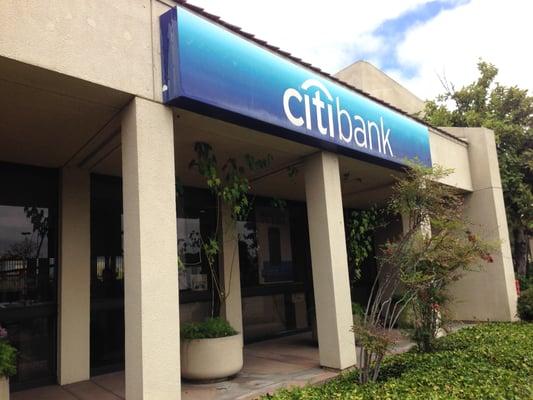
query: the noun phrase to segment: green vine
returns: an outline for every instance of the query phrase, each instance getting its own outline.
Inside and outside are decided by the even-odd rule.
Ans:
[[[347,225],[347,245],[348,261],[354,273],[354,281],[361,279],[361,268],[363,263],[371,254],[373,246],[373,233],[377,228],[383,224],[383,214],[381,210],[374,207],[367,210],[355,210],[350,213]]]

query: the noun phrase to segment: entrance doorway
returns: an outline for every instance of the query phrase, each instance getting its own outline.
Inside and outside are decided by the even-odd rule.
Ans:
[[[57,213],[58,179],[56,170],[13,165],[0,163],[0,181],[2,185],[0,192],[0,323],[8,332],[8,339],[17,350],[17,374],[10,379],[13,390],[55,382],[56,378],[57,308]]]

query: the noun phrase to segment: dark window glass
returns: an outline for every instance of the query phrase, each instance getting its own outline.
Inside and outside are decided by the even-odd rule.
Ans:
[[[274,206],[274,202],[267,198],[255,198],[254,208],[249,215],[248,221],[241,221],[237,223],[239,242],[239,255],[243,301],[243,321],[245,340],[249,342],[308,327],[308,305],[312,303],[311,265],[310,260],[306,210],[305,204],[287,201],[285,207]]]
[[[270,227],[268,230],[268,236],[269,256],[269,260],[271,265],[281,265],[282,261],[281,252],[281,244],[280,239],[281,241],[280,229],[277,227]]]
[[[291,211],[289,207],[276,207],[269,205],[269,199],[258,199],[247,221],[240,221],[237,225],[239,240],[239,256],[241,272],[241,283],[243,287],[249,287],[294,282],[298,277],[295,271],[295,265],[293,259],[294,247],[291,233],[292,229],[290,215]]]
[[[56,355],[57,265],[57,172],[52,170],[5,164],[0,163],[0,179],[2,186],[0,193],[0,324],[8,330],[8,340],[18,349],[17,364],[17,375],[11,378],[12,388],[19,388],[54,381],[56,373]]]
[[[182,267],[179,272],[180,302],[185,303],[211,299],[211,293],[212,281],[210,277],[212,272],[203,249],[203,243],[215,236],[217,214],[215,198],[208,190],[185,187],[177,200],[177,225],[178,255],[181,261]],[[213,272],[218,273],[218,262],[213,267]]]
[[[55,301],[56,296],[55,285],[55,258],[48,258],[49,209],[40,207],[25,207],[0,205],[0,269],[2,273],[2,279],[0,283],[0,302],[12,305],[22,303],[27,304],[46,301]]]
[[[123,260],[123,232],[122,183],[120,178],[98,175],[93,175],[91,183],[91,368],[93,375],[123,368],[124,362],[124,282],[125,266]],[[208,190],[185,188],[177,200],[177,217],[178,251],[184,267],[180,270],[180,296],[181,322],[203,319],[211,314],[212,304],[210,270],[201,246],[202,242],[214,234],[215,230],[216,212],[214,199]],[[219,266],[214,265],[215,272]]]
[[[258,254],[257,227],[256,226],[255,221],[241,221],[237,223],[239,254],[239,259],[241,279],[241,287],[253,287],[258,285],[259,281]]]
[[[124,362],[124,270],[123,255],[122,186],[121,179],[107,176],[93,175],[91,181],[91,320],[90,324],[91,334],[91,369],[93,374],[123,368]]]

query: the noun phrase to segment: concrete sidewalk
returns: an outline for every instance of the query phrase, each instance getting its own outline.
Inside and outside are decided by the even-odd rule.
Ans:
[[[182,382],[182,400],[252,400],[264,394],[273,392],[283,387],[300,386],[310,383],[315,384],[323,382],[336,376],[338,372],[322,369],[319,364],[319,354],[317,345],[313,343],[310,332],[259,342],[244,346],[244,369],[233,379],[225,382],[205,384],[197,384]],[[125,399],[124,388],[124,371],[95,376],[91,380],[61,387],[57,385],[49,386],[13,393],[10,400],[121,400]],[[414,344],[399,331],[393,331],[393,337],[394,345],[389,353],[401,353],[409,350]],[[459,324],[451,330],[458,330],[466,324]],[[359,355],[359,347],[356,354]]]
[[[244,355],[244,368],[233,380],[209,384],[200,384],[182,383],[182,400],[243,400],[254,399],[263,394],[272,392],[282,387],[318,383],[334,377],[337,373],[320,368],[318,358],[318,348],[311,342],[311,333],[306,333],[260,342],[245,346]],[[61,387],[56,385],[43,387],[14,393],[10,396],[12,400],[119,400],[124,399],[124,373],[122,371],[93,377],[91,380]]]

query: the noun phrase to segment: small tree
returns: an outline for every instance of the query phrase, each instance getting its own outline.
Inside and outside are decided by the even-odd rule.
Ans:
[[[363,324],[353,328],[362,347],[360,357],[362,365],[359,379],[362,383],[377,379],[383,357],[391,344],[386,333],[394,328],[405,307],[412,307],[415,316],[413,337],[422,351],[428,351],[432,349],[440,318],[440,311],[446,307],[446,293],[449,283],[459,279],[461,272],[475,267],[478,260],[492,261],[488,252],[489,246],[471,232],[462,212],[463,198],[450,187],[438,182],[451,172],[440,167],[427,168],[417,164],[411,164],[403,177],[399,178],[393,188],[393,194],[389,202],[389,212],[393,215],[399,215],[408,220],[402,236],[385,244],[379,257],[379,268],[366,309]]]
[[[220,167],[212,147],[208,143],[198,142],[193,146],[197,157],[190,162],[189,168],[195,168],[204,179],[208,188],[216,199],[216,227],[213,234],[207,237],[201,237],[202,247],[209,267],[213,293],[217,295],[220,305],[224,304],[230,293],[226,292],[218,278],[218,274],[215,267],[223,245],[221,228],[229,229],[229,227],[222,227],[222,208],[225,207],[229,213],[233,226],[238,221],[246,221],[254,203],[249,195],[251,187],[248,175],[258,170],[266,168],[270,165],[272,158],[270,154],[263,159],[257,159],[248,154],[244,156],[244,165],[234,158],[228,158]],[[239,276],[233,277],[233,262],[230,268],[230,279],[240,279]],[[215,307],[213,303],[212,308],[212,316],[215,316]]]
[[[489,252],[491,246],[479,238],[472,232],[463,212],[463,197],[452,188],[437,182],[451,172],[440,167],[432,169],[414,165],[407,174],[406,178],[398,182],[395,188],[395,195],[391,205],[392,210],[408,217],[407,231],[399,241],[386,244],[385,261],[396,265],[400,272],[399,278],[405,291],[412,294],[411,306],[414,317],[414,332],[413,337],[421,351],[432,351],[437,331],[442,326],[448,300],[447,291],[450,283],[459,279],[464,271],[479,268],[479,261],[493,262]]]

